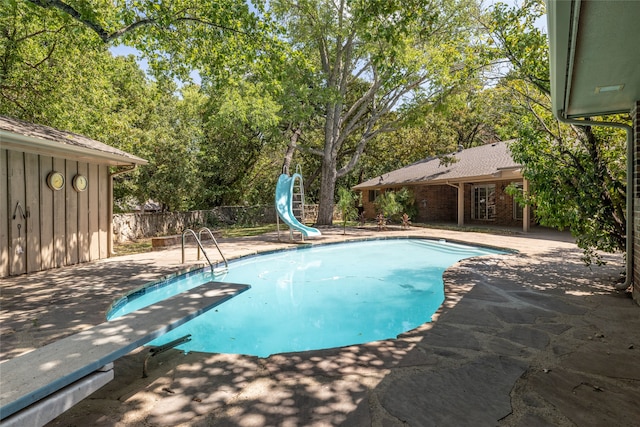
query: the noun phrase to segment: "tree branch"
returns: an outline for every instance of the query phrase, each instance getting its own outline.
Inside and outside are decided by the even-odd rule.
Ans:
[[[70,16],[75,20],[82,23],[93,31],[106,43],[109,39],[109,35],[103,27],[96,23],[84,18],[81,13],[71,6],[59,0],[26,0],[38,6],[45,8],[55,8]]]
[[[98,35],[104,43],[109,43],[114,40],[119,38],[125,34],[143,26],[154,25],[158,25],[158,20],[151,18],[142,18],[111,33],[110,33],[101,25],[86,18],[76,9],[70,5],[60,0],[26,0],[33,4],[45,8],[55,8],[70,16],[75,20],[86,26]],[[177,16],[173,19],[178,22],[183,21],[196,22],[204,25],[239,34],[249,35],[242,31],[214,23],[201,18],[190,16]]]

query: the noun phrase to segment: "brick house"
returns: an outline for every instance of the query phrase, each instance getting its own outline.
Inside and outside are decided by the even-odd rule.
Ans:
[[[0,230],[0,277],[12,276],[60,267],[110,257],[112,246],[113,177],[148,162],[140,158],[84,136],[18,120],[10,117],[0,116]]]
[[[549,66],[553,112],[560,121],[583,126],[600,126],[622,128],[627,132],[626,269],[626,281],[618,288],[625,289],[633,283],[633,297],[640,305],[640,234],[636,232],[640,227],[640,169],[637,156],[640,146],[640,51],[639,47],[640,35],[636,28],[640,18],[640,1],[592,1],[576,0],[572,1],[546,0],[549,47]],[[607,117],[606,121],[591,121],[590,118],[598,116],[610,116],[616,114],[629,114],[633,125],[615,121],[616,117]]]
[[[450,162],[436,157],[428,158],[371,179],[355,186],[353,190],[362,192],[362,201],[365,217],[370,219],[376,216],[375,200],[379,194],[388,191],[396,191],[406,187],[413,192],[418,213],[411,221],[425,223],[436,222],[443,223],[496,225],[501,226],[518,226],[527,232],[532,222],[530,209],[521,207],[505,190],[510,184],[528,192],[528,184],[521,175],[521,166],[513,160],[506,141],[461,150],[449,156]]]

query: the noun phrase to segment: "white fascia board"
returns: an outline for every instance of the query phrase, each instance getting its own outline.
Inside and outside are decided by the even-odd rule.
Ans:
[[[0,130],[0,146],[1,148],[27,152],[37,154],[68,158],[79,161],[94,163],[107,164],[111,166],[132,165],[136,164],[141,165],[147,164],[149,161],[136,157],[129,157],[120,155],[116,153],[111,153],[85,147],[68,144],[62,144],[58,142],[43,139]]]

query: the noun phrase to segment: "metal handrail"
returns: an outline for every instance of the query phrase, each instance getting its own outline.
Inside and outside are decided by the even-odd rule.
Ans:
[[[200,240],[193,229],[185,229],[182,234],[182,263],[185,264],[185,236],[189,233],[193,235],[195,239],[198,246],[199,251],[201,250],[210,266],[212,273],[214,268],[202,245]],[[198,261],[200,258],[200,252],[198,252]]]
[[[228,269],[228,262],[226,258],[224,256],[218,244],[218,243],[210,229],[206,227],[202,227],[198,232],[198,238],[201,242],[202,238],[202,232],[207,232],[214,243],[218,251],[224,262],[226,268]],[[200,247],[202,247],[201,244]],[[204,248],[203,251],[204,253]]]

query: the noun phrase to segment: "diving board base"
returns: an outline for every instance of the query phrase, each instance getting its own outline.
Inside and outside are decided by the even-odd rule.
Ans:
[[[113,364],[110,364],[110,369],[105,371],[97,371],[59,390],[45,399],[41,400],[26,408],[10,416],[9,418],[2,420],[2,427],[15,427],[42,426],[48,423],[111,381],[114,377]]]
[[[0,420],[3,427],[6,419],[39,403],[45,404],[49,397],[71,385],[77,383],[88,381],[87,388],[93,382],[88,378],[121,357],[157,338],[250,288],[248,285],[219,282],[209,282],[180,294],[44,346],[4,362],[0,364],[0,376],[2,383],[0,390]],[[32,426],[42,425],[30,421],[19,425]],[[42,415],[31,413],[37,419]],[[104,379],[108,376],[98,376]]]

